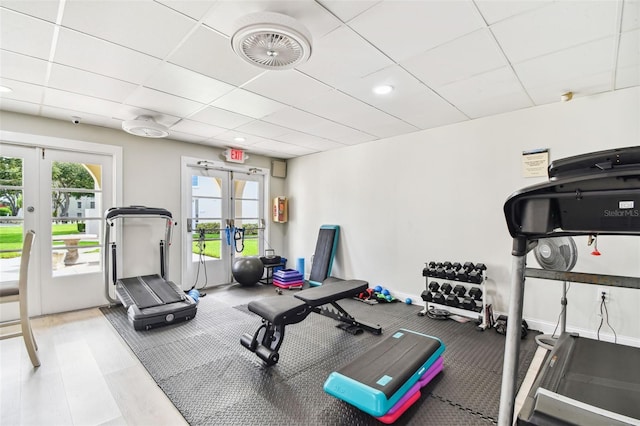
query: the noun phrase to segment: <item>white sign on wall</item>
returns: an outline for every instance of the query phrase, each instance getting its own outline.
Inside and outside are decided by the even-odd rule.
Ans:
[[[548,177],[549,153],[549,149],[537,149],[535,150],[523,151],[522,155],[523,177]]]

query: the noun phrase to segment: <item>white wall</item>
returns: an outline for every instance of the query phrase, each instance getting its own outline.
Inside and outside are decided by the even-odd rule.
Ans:
[[[181,156],[188,156],[208,160],[221,161],[219,156],[222,150],[217,148],[167,139],[148,139],[130,135],[122,131],[107,128],[61,121],[1,111],[0,116],[0,123],[2,130],[7,131],[119,146],[123,147],[123,205],[143,205],[165,208],[172,212],[174,219],[179,224],[174,230],[169,263],[170,279],[178,283],[182,282],[180,261],[181,257],[182,243],[179,233],[186,232],[185,222],[181,217],[181,196],[180,192],[181,164]],[[283,228],[277,225],[271,227],[271,234],[268,239],[270,244],[279,252],[284,248]],[[270,181],[270,199],[284,192],[284,179],[267,177]],[[251,155],[246,164],[267,169],[271,167],[271,159],[256,155]],[[140,256],[125,256],[123,268],[134,274],[142,268],[138,264]],[[162,225],[159,234],[151,239],[156,243],[163,235]],[[152,256],[151,261],[155,268],[159,262]],[[126,241],[123,241],[123,250],[127,250]]]
[[[306,258],[308,273],[310,258],[314,250],[319,226],[323,224],[341,225],[341,236],[333,273],[336,277],[366,279],[371,286],[382,285],[401,295],[410,295],[416,300],[426,284],[421,272],[426,261],[469,261],[487,263],[489,298],[497,311],[507,312],[511,263],[511,242],[502,210],[506,198],[515,190],[546,180],[522,177],[521,155],[523,150],[549,147],[552,160],[594,151],[636,145],[640,143],[640,87],[528,109],[294,159],[289,161],[286,194],[290,199],[290,221],[286,226],[288,259]],[[600,257],[591,256],[585,239],[577,238],[581,256],[574,271],[640,276],[640,239],[633,237],[603,237],[599,241]],[[528,279],[525,295],[525,318],[539,329],[553,329],[560,311],[560,283]],[[611,290],[610,323],[625,343],[640,344],[640,291],[615,288]],[[595,286],[574,283],[569,293],[568,327],[594,336],[600,320]],[[532,255],[528,264],[536,266]],[[612,334],[609,329],[603,328],[604,334]]]

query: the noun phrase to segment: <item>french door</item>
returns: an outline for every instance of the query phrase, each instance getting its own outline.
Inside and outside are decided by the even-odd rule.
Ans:
[[[0,281],[17,280],[21,254],[21,247],[25,231],[32,229],[36,232],[36,243],[32,251],[29,287],[30,314],[37,315],[67,311],[105,304],[102,275],[102,259],[103,217],[105,209],[113,204],[113,159],[111,155],[94,154],[33,146],[14,145],[2,142],[0,146],[0,235]]]
[[[183,157],[182,190],[183,217],[186,221],[183,236],[183,287],[192,287],[201,288],[229,283],[232,281],[231,267],[235,258],[243,256],[259,256],[264,252],[265,196],[264,174],[252,172],[248,168],[238,167],[231,169],[223,163],[199,161]]]

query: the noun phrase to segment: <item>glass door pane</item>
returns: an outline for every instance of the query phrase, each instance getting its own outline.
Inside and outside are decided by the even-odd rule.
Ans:
[[[24,162],[23,158],[17,157],[0,156],[0,278],[0,282],[19,280],[19,270],[24,231],[23,198],[24,183],[23,179]]]
[[[102,166],[98,164],[79,163],[52,161],[51,219],[52,239],[51,251],[52,261],[52,273],[53,277],[65,275],[95,272],[101,272],[102,247],[100,236],[103,209],[102,198]]]
[[[235,251],[234,256],[259,256],[262,252],[261,242],[262,231],[261,227],[263,215],[262,176],[250,175],[245,175],[234,172],[233,186],[234,224],[236,228],[242,229],[243,239],[241,242],[237,238],[234,245]]]

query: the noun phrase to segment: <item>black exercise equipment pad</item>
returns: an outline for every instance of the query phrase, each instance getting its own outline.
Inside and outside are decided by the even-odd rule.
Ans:
[[[369,282],[361,280],[349,280],[343,281],[328,282],[320,286],[307,289],[295,294],[296,298],[301,300],[313,307],[319,306],[342,299],[354,296],[367,290]]]
[[[118,279],[118,281],[127,291],[137,306],[141,309],[147,308],[155,306],[177,302],[183,300],[182,295],[178,294],[172,287],[167,285],[167,282],[157,274]]]
[[[303,301],[293,297],[273,296],[250,302],[248,305],[248,310],[261,316],[261,317],[274,324],[293,324],[304,320],[311,311],[308,305]]]
[[[332,259],[334,247],[334,242],[336,235],[337,229],[331,228],[321,228],[319,232],[318,238],[314,254],[312,267],[310,273],[309,280],[318,283],[322,282],[329,276],[329,266]]]
[[[399,332],[391,335],[370,350],[337,371],[340,374],[362,384],[383,392],[389,400],[429,359],[442,345],[441,341],[432,337],[406,330],[400,330]],[[382,374],[393,378],[392,382],[380,384]],[[395,336],[401,334],[400,338]]]

